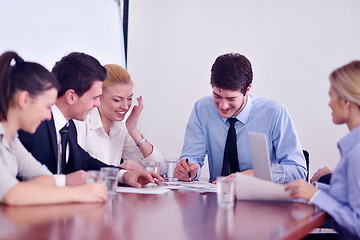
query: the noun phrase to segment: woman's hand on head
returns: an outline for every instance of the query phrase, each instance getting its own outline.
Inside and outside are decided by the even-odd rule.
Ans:
[[[138,104],[134,106],[127,120],[126,121],[126,126],[129,132],[130,132],[133,130],[137,129],[137,123],[138,121],[143,108],[143,103],[142,96],[141,96],[137,98]]]

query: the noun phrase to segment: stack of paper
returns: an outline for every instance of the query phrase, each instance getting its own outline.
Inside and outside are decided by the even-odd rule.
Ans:
[[[142,188],[124,187],[117,187],[117,192],[128,193],[148,194],[163,194],[170,191],[170,189],[159,188]]]
[[[236,189],[235,191],[237,200],[264,200],[287,201],[292,201],[291,196],[290,198],[290,193],[284,190],[284,185],[280,185],[269,181],[263,180],[255,177],[244,175],[246,174],[236,173]]]
[[[154,185],[156,184],[150,186],[146,186],[142,188],[122,187],[117,187],[117,192],[128,193],[150,194],[163,194],[171,190],[188,191],[193,191],[202,193],[207,192],[215,192],[216,194],[216,186],[217,185],[206,182],[202,182],[198,181],[190,182],[174,181],[176,182],[162,182],[160,186]]]
[[[215,192],[216,194],[216,186],[217,185],[206,182],[199,181],[187,182],[178,181],[174,182],[163,182],[161,188],[165,188],[174,190],[189,191],[193,191],[202,193],[207,192]]]

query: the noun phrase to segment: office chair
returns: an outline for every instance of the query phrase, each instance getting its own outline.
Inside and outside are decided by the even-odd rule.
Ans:
[[[306,181],[309,182],[309,169],[310,171],[309,166],[309,152],[307,150],[303,150],[303,154],[306,161],[307,173],[306,177]]]
[[[331,233],[323,233],[321,234],[309,234],[305,237],[301,239],[303,240],[339,240],[339,238],[337,234]]]
[[[331,180],[332,173],[328,173],[330,174],[323,175],[323,176],[319,178],[318,182],[329,184],[330,184],[330,180]]]
[[[309,152],[307,150],[303,150],[303,154],[305,158],[306,162],[307,171],[308,171],[306,178],[306,179],[309,183],[309,169],[310,171],[309,164]],[[331,173],[329,174],[327,174],[319,178],[318,182],[329,184],[330,184],[330,180],[332,175]]]

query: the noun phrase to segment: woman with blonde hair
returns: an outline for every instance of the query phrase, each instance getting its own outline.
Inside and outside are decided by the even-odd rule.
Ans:
[[[125,69],[118,65],[114,64],[105,65],[107,77],[103,84],[103,92],[101,98],[101,106],[92,110],[85,121],[75,121],[78,133],[78,141],[79,145],[96,158],[108,164],[117,165],[129,170],[139,170],[148,165],[155,166],[161,165],[161,169],[164,169],[163,158],[161,154],[142,134],[137,128],[137,123],[143,108],[143,101],[141,96],[137,98],[138,104],[134,106],[126,121],[123,121],[132,104],[133,94],[133,83],[129,74]]]
[[[360,239],[360,173],[360,81],[360,61],[354,61],[333,71],[330,76],[330,91],[329,89],[330,100],[328,104],[332,111],[332,121],[336,124],[346,124],[350,132],[342,139],[338,142],[338,146],[341,156],[339,163],[333,173],[330,181],[330,185],[322,183],[316,183],[316,186],[309,184],[303,180],[294,181],[286,185],[286,190],[290,191],[292,198],[306,200],[327,212],[332,218],[334,222],[334,229],[338,232],[340,239]]]
[[[20,129],[33,134],[42,121],[51,119],[51,113],[50,108],[54,103],[56,99],[58,91],[58,84],[54,76],[42,66],[36,63],[25,61],[14,52],[6,52],[0,56],[0,202],[9,205],[21,205],[44,204],[72,202],[98,202],[105,201],[107,197],[107,189],[105,185],[97,183],[74,187],[57,187],[53,176],[46,166],[42,165],[27,151],[18,138],[17,131]],[[15,61],[15,65],[11,65],[12,61]]]

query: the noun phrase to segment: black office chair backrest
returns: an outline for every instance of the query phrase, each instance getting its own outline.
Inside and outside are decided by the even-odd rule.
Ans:
[[[321,239],[339,239],[338,234],[336,233],[331,233],[325,234],[321,233],[321,234],[316,233],[312,233],[302,239],[304,240]],[[303,154],[306,161],[306,165],[308,173],[307,172],[306,180],[309,181],[309,153],[307,150],[303,150]],[[332,224],[330,220],[327,220],[320,228],[326,228],[330,229],[332,228]],[[321,177],[324,178],[323,182],[328,182],[328,185],[330,180],[331,174],[326,175]]]
[[[303,154],[306,161],[307,172],[306,179],[308,182],[309,180],[309,152],[307,150],[303,150]]]

